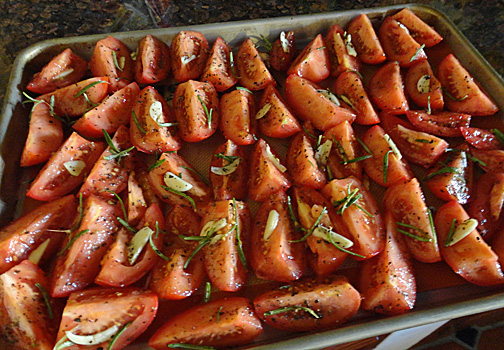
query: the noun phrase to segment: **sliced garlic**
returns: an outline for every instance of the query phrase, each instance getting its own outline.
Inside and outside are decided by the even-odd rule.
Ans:
[[[317,93],[318,92],[324,96],[326,98],[337,105],[338,106],[340,106],[340,103],[338,99],[335,94],[328,90],[321,89],[317,89]]]
[[[68,76],[69,75],[74,72],[74,69],[72,68],[70,68],[62,72],[54,77],[53,76],[53,80],[56,80],[61,79]]]
[[[150,105],[149,112],[150,116],[157,124],[163,123],[163,107],[161,102],[159,101],[155,101]]]
[[[262,118],[267,114],[271,107],[271,104],[269,103],[267,103],[257,112],[255,120],[260,119]]]
[[[281,164],[279,160],[272,152],[269,145],[266,145],[266,152],[269,159],[275,166],[275,167],[283,173],[287,170],[287,168]]]
[[[67,170],[72,176],[79,176],[86,166],[85,162],[81,160],[75,160],[71,161],[68,161],[63,164],[64,166]]]
[[[140,254],[147,243],[150,237],[154,232],[152,229],[146,226],[141,229],[134,235],[129,243],[127,250],[128,254],[128,260],[130,265],[134,265]]]
[[[65,333],[69,340],[76,344],[81,345],[85,345],[87,346],[100,344],[107,341],[116,334],[119,330],[118,325],[114,325],[109,328],[101,332],[89,335],[77,335],[72,332],[74,331],[66,331]]]
[[[384,134],[384,138],[389,145],[393,153],[394,153],[398,160],[400,160],[402,159],[402,155],[397,147],[391,138],[388,134]]]
[[[279,221],[279,213],[275,210],[271,210],[268,215],[267,221],[264,232],[263,238],[266,242],[267,241],[277,226]]]
[[[478,221],[476,219],[470,218],[465,220],[456,226],[450,242],[446,246],[451,246],[455,244],[470,234],[472,231],[476,229],[478,225]]]
[[[226,218],[222,218],[216,221],[210,221],[205,224],[201,231],[200,236],[207,236],[216,232],[217,232],[227,226],[227,222]]]
[[[502,209],[504,200],[504,182],[500,181],[493,185],[490,193],[490,197],[492,198],[496,198],[496,200],[491,200],[490,203],[490,212],[493,217],[497,220],[499,219]]]
[[[351,38],[351,34],[345,32],[344,37],[344,41],[347,51],[347,53],[351,56],[356,57],[357,55],[357,53],[352,43]]]
[[[422,132],[409,129],[399,124],[397,126],[397,130],[398,130],[402,137],[404,137],[407,142],[415,145],[419,145],[417,140],[428,140],[429,136],[429,134]]]
[[[164,182],[166,186],[170,188],[181,192],[185,192],[190,190],[193,186],[193,185],[176,175],[169,171],[165,173],[164,178]]]
[[[325,142],[318,147],[316,152],[315,155],[315,159],[320,166],[324,166],[327,164],[330,153],[332,147],[332,143],[334,143],[330,140],[326,140]]]
[[[347,96],[343,95],[339,95],[340,98],[353,109],[355,110],[355,108],[351,101],[349,100]]]
[[[181,57],[181,63],[183,64],[187,64],[191,62],[192,61],[197,58],[197,56],[193,54],[194,55],[188,56],[185,55]]]
[[[38,265],[49,244],[51,240],[51,238],[47,239],[39,245],[36,249],[32,251],[28,257],[28,260],[34,264]]]
[[[408,28],[404,25],[402,23],[398,22],[399,27],[406,31],[409,35],[410,33],[410,32]]]
[[[212,166],[211,168],[211,172],[218,175],[228,175],[233,173],[237,168],[241,161],[241,157],[237,157],[233,162],[227,165],[222,167],[218,167]]]
[[[342,248],[347,249],[353,246],[354,244],[352,241],[341,235],[335,232],[330,228],[326,227],[322,225],[318,225],[313,231],[313,236],[323,239],[329,243],[331,243],[329,236],[330,234],[334,243]]]
[[[309,205],[298,199],[297,201],[298,213],[301,225],[306,228],[311,226],[312,225],[314,220],[312,218],[311,213],[311,209]]]
[[[284,31],[283,30],[280,34],[280,42],[282,46],[282,48],[285,53],[289,53],[290,51],[290,46],[288,41],[286,37],[286,35]]]
[[[119,69],[122,70],[123,70],[125,66],[125,58],[126,57],[123,56],[119,57],[119,63],[118,61]]]
[[[430,86],[431,76],[429,75],[422,75],[417,82],[417,91],[420,93],[429,93],[430,91]]]

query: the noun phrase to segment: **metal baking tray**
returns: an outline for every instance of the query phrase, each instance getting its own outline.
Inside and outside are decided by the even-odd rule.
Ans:
[[[211,43],[219,36],[236,48],[246,37],[263,35],[269,38],[276,38],[281,31],[294,30],[298,43],[306,43],[319,33],[324,33],[335,23],[345,28],[352,19],[365,12],[373,22],[380,22],[384,16],[394,13],[403,8],[408,7],[438,31],[444,38],[444,50],[449,48],[498,104],[501,111],[491,120],[504,121],[504,81],[445,15],[428,6],[415,4],[297,16],[181,27],[117,33],[111,34],[135,50],[138,41],[149,33],[169,43],[181,29],[190,29],[202,32]],[[346,324],[335,329],[309,333],[298,333],[280,332],[265,326],[265,331],[261,337],[243,349],[317,349],[384,334],[407,328],[496,309],[504,307],[504,287],[484,288],[466,284],[457,275],[432,289],[433,283],[429,276],[437,275],[431,271],[445,271],[449,269],[443,262],[428,267],[428,271],[418,282],[419,292],[414,310],[403,315],[387,317],[361,311]],[[0,226],[5,225],[20,213],[24,198],[23,179],[29,179],[31,170],[21,169],[18,165],[28,127],[29,108],[22,105],[22,92],[34,73],[38,72],[52,57],[68,47],[83,57],[89,59],[95,43],[109,34],[47,40],[36,44],[22,51],[14,62],[0,121]],[[136,350],[148,349],[144,338],[127,348]],[[208,162],[199,163],[191,159],[198,170],[208,171]],[[158,313],[158,323],[166,316],[166,308]],[[198,150],[212,149],[205,142]],[[244,295],[253,296],[253,292],[245,290]],[[423,267],[419,265],[420,274]],[[249,289],[257,289],[255,285]]]

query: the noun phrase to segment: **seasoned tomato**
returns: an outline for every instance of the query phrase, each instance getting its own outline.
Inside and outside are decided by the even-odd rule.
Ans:
[[[286,71],[291,65],[293,61],[296,56],[296,46],[295,33],[292,31],[288,31],[287,33],[283,32],[280,34],[280,38],[275,40],[272,44],[272,47],[270,53],[270,59],[269,61],[272,68],[279,71]]]
[[[472,146],[477,149],[488,150],[492,150],[503,149],[504,146],[495,135],[492,131],[478,128],[474,127],[470,127],[461,126],[459,129],[462,135],[467,142]]]
[[[171,45],[171,66],[175,80],[179,82],[184,82],[193,79],[197,79],[202,73],[209,54],[209,47],[208,42],[202,33],[194,31],[182,31],[173,38]]]
[[[276,85],[275,81],[251,39],[247,38],[241,45],[238,52],[236,64],[238,69],[239,82],[246,88],[253,91],[265,89],[267,85]]]
[[[287,75],[294,74],[299,76],[315,83],[319,82],[327,78],[330,74],[329,65],[329,57],[325,42],[321,34],[318,34],[303,50],[296,58],[287,71]]]
[[[240,89],[229,92],[223,95],[220,100],[220,110],[221,114],[219,123],[219,127],[225,137],[238,145],[246,145],[254,143],[257,139],[257,135],[255,101],[252,93],[245,90]]]
[[[366,14],[362,14],[351,21],[348,27],[348,32],[351,36],[351,40],[360,60],[365,63],[370,64],[379,64],[386,60],[386,57],[375,31],[369,18]]]
[[[471,117],[470,115],[456,112],[442,111],[435,114],[429,114],[424,111],[416,111],[410,110],[406,112],[408,120],[419,130],[431,134],[443,137],[457,137],[461,135],[459,127],[468,127],[470,123]]]
[[[231,49],[227,43],[222,39],[218,37],[215,42],[209,56],[205,67],[201,76],[201,81],[211,83],[219,93],[228,89],[237,83],[238,80],[236,68],[234,64],[234,58],[231,62]]]
[[[403,114],[410,109],[405,93],[401,76],[399,63],[395,61],[394,62],[390,62],[379,68],[371,78],[369,85],[369,95],[371,99],[380,109],[393,114]]]
[[[434,74],[427,60],[421,60],[415,62],[409,69],[406,75],[405,82],[405,90],[408,96],[412,99],[414,103],[420,107],[429,108],[429,107],[434,110],[442,110],[444,106],[443,92],[442,89],[441,84]]]
[[[167,44],[152,35],[149,34],[142,39],[141,39],[138,45],[138,53],[134,65],[134,73],[136,82],[140,84],[153,84],[161,81],[168,77],[168,75],[171,69],[170,60],[170,50]]]
[[[353,71],[358,72],[360,69],[360,63],[357,57],[357,53],[353,48],[351,40],[351,34],[350,36],[345,32],[336,23],[330,28],[326,38],[330,63],[330,72],[332,77],[337,77],[342,73],[348,71]]]
[[[433,46],[437,44],[443,40],[442,36],[426,23],[412,12],[410,9],[406,8],[391,16],[396,20],[406,27],[409,31],[411,35],[418,43],[423,44],[427,47]]]
[[[345,322],[353,316],[359,309],[361,297],[358,291],[342,276],[329,276],[305,279],[295,282],[284,288],[279,288],[263,293],[254,299],[254,307],[258,315],[266,324],[279,329],[299,332],[306,331],[313,331],[336,326]]]
[[[483,150],[472,147],[470,147],[470,152],[472,156],[479,160],[478,165],[485,171],[491,173],[499,173],[503,171],[504,159],[504,150],[499,149],[497,150]]]

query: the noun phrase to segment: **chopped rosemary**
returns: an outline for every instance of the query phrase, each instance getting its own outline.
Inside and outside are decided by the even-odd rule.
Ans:
[[[166,261],[170,261],[170,258],[166,257],[156,246],[153,241],[152,236],[154,235],[150,234],[149,237],[149,243],[154,252],[160,257],[164,260]]]
[[[73,237],[70,239],[69,240],[65,247],[59,252],[58,251],[57,255],[60,256],[73,245],[76,240],[80,237],[91,230],[87,229],[79,232]]]
[[[211,283],[207,281],[205,285],[204,300],[205,303],[208,303],[210,301],[211,293]]]
[[[394,152],[392,150],[388,150],[385,154],[383,158],[383,163],[382,167],[383,175],[383,182],[385,183],[387,182],[388,172],[388,166],[389,154]]]
[[[123,210],[124,219],[127,219],[127,214],[125,206],[123,201],[121,197],[115,192],[111,190],[107,189],[103,190],[114,195],[120,204],[121,206],[122,212]]]
[[[194,169],[190,167],[185,166],[181,166],[181,168],[187,169],[195,174],[199,177],[200,177],[203,182],[207,185],[209,185],[209,182],[204,176]]]
[[[451,173],[456,174],[460,174],[462,170],[456,167],[450,167],[446,166],[430,174],[424,178],[424,181],[427,181],[438,175],[443,174]]]
[[[173,189],[163,185],[161,185],[162,188],[172,193],[180,196],[188,201],[192,206],[194,211],[196,212],[197,209],[196,206],[194,199],[192,198],[188,195],[180,191],[176,190]]]
[[[445,247],[448,247],[450,244],[453,238],[453,235],[455,231],[455,228],[457,220],[454,218],[452,221],[450,229],[446,240],[444,244]]]
[[[358,193],[360,189],[356,188],[352,190],[351,191],[351,186],[349,183],[347,190],[347,195],[343,198],[332,203],[335,208],[337,207],[338,208],[337,213],[338,214],[342,215],[346,209],[356,202],[361,198],[362,198],[362,194]]]
[[[228,162],[227,166],[228,165],[234,162],[240,156],[229,156],[225,155],[222,153],[217,153],[219,154],[215,154],[214,157],[226,160]]]
[[[336,139],[334,135],[333,134],[332,139],[334,144],[336,145],[338,152],[343,160],[342,161],[341,163],[346,165],[347,163],[348,165],[348,157],[343,147],[340,142]]]
[[[348,254],[359,257],[360,258],[365,259],[366,257],[357,253],[355,253],[342,247],[335,243],[333,238],[332,235],[333,234],[327,234],[328,238],[331,244],[338,249]]]
[[[368,159],[372,157],[372,155],[366,155],[364,156],[363,156],[355,158],[349,160],[345,163],[342,164],[348,164],[358,162],[363,160]]]
[[[136,230],[130,226],[128,222],[123,219],[119,217],[117,217],[117,219],[121,225],[122,225],[129,231],[133,233],[135,233],[138,231]]]
[[[419,232],[423,235],[427,237],[424,237],[413,234],[408,231],[398,228],[396,229],[398,232],[415,239],[424,242],[432,242],[432,238],[428,237],[428,235],[428,232],[424,231],[419,228],[412,225],[400,222],[396,222],[397,225],[400,226],[407,228],[412,229]]]
[[[457,102],[462,101],[468,98],[470,96],[466,95],[458,99],[456,98],[448,92],[446,88],[442,87],[443,92],[452,100]]]
[[[433,243],[437,246],[437,236],[433,218],[432,212],[430,208],[427,208],[428,217],[429,219],[429,223],[432,234],[432,239]]]
[[[197,345],[181,343],[173,343],[166,346],[169,348],[179,349],[192,350],[216,350],[216,348],[211,346]]]
[[[119,71],[123,72],[123,67],[120,66],[118,61],[117,59],[117,55],[115,50],[112,50],[112,56],[114,65]]]
[[[238,86],[235,88],[238,90],[242,90],[250,93],[252,94],[254,93],[250,90],[244,87]]]
[[[51,304],[50,303],[48,294],[44,287],[39,283],[38,282],[34,284],[39,290],[41,294],[47,309],[48,313],[48,317],[52,320],[54,317],[54,316]]]
[[[316,48],[316,50],[326,49],[325,48],[327,47],[324,46]]]
[[[103,135],[104,133],[105,140],[108,145],[109,146],[111,155],[102,157],[107,160],[112,160],[117,158],[117,159],[118,164],[121,160],[123,156],[124,157],[128,156],[131,151],[135,149],[135,145],[125,150],[119,151],[115,145],[114,144],[110,136],[106,130],[102,129]]]
[[[145,129],[143,129],[143,128],[140,124],[137,118],[136,114],[133,109],[131,112],[132,112],[132,116],[133,120],[135,123],[137,127],[140,131],[141,133],[145,134],[147,133]]]
[[[230,55],[230,64],[231,72],[236,79],[241,79],[241,77],[237,74],[236,69],[235,63],[234,60],[233,52],[231,50]],[[247,91],[248,91],[250,92],[251,91],[247,89]],[[243,89],[245,89],[244,87]]]
[[[151,164],[148,168],[148,171],[150,171],[158,167],[163,164],[166,160],[167,159],[161,159],[157,160],[155,163]]]
[[[356,137],[356,139],[366,152],[370,155],[372,155],[372,153],[366,144],[358,137]]]
[[[55,116],[54,108],[55,100],[55,99],[54,95],[51,95],[50,101],[49,103],[44,100],[39,100],[35,99],[30,96],[25,92],[23,92],[23,95],[29,100],[27,101],[23,101],[22,104],[28,103],[30,102],[34,103],[34,104],[30,112],[29,119],[30,120],[31,119],[31,115],[34,109],[38,104],[42,103],[46,104],[49,108],[49,112],[51,116],[57,118],[55,119],[60,119]]]
[[[84,94],[90,89],[96,85],[103,83],[109,84],[108,83],[107,81],[98,80],[100,81],[96,81],[89,84],[82,89],[76,94],[74,96],[74,98],[80,97],[79,96]]]
[[[220,322],[220,318],[221,312],[223,308],[223,306],[220,306],[220,307],[217,312],[216,319],[216,323],[219,323]]]
[[[290,218],[293,223],[296,230],[299,230],[301,228],[302,228],[298,221],[297,220],[293,210],[290,196],[287,196],[287,200],[288,210]]]
[[[416,59],[422,49],[423,50],[425,48],[425,44],[422,44],[416,51],[415,53],[411,58],[409,62],[413,62]]]
[[[301,310],[306,312],[310,314],[313,318],[319,319],[320,317],[315,311],[307,307],[301,306],[296,306],[289,306],[276,309],[264,312],[263,316],[270,316],[286,312],[293,311]]]
[[[212,119],[213,108],[209,108],[211,109],[209,111],[206,105],[202,99],[198,94],[197,96],[198,99],[202,105],[207,119],[208,127],[211,127]]]
[[[313,134],[308,131],[305,126],[302,126],[302,128],[306,134],[310,137],[314,139],[317,139],[317,137]]]
[[[132,322],[128,322],[114,335],[109,344],[107,350],[112,350],[118,338],[124,333],[128,326],[130,326]]]
[[[236,230],[236,243],[239,257],[244,267],[247,268],[247,264],[245,255],[243,249],[243,245],[240,234],[239,222],[238,211],[236,201],[234,197],[233,200],[233,206],[234,210],[235,222],[234,226]],[[232,228],[231,231],[233,230]]]
[[[326,166],[327,173],[328,177],[328,180],[331,181],[334,179],[332,172],[330,168],[330,166]]]

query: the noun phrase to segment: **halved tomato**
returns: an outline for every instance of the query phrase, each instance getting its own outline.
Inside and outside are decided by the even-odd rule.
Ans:
[[[202,73],[209,54],[209,47],[208,42],[202,33],[194,31],[180,31],[173,39],[171,43],[171,66],[175,80],[179,82],[184,82],[193,79],[197,79]]]
[[[229,92],[223,95],[220,100],[220,114],[219,127],[226,139],[231,140],[238,145],[248,145],[254,143],[257,139],[257,129],[255,103],[252,93],[241,89]]]
[[[357,72],[360,71],[360,63],[357,57],[357,53],[354,48],[352,52],[353,45],[352,44],[351,38],[339,25],[335,24],[329,29],[326,39],[328,53],[330,64],[330,72],[332,77],[337,77],[342,73],[348,71],[353,71]]]
[[[327,78],[330,73],[329,64],[329,57],[325,42],[321,34],[318,34],[303,50],[297,57],[288,69],[286,74],[295,74],[312,82],[317,83]]]
[[[443,92],[442,89],[441,84],[434,74],[427,60],[421,60],[415,62],[409,69],[406,75],[405,82],[405,90],[408,95],[413,101],[416,104],[420,107],[429,108],[436,110],[442,110],[444,106]]]
[[[153,84],[161,81],[168,77],[168,75],[171,69],[170,58],[170,49],[167,44],[152,35],[148,34],[138,43],[138,51],[134,66],[134,73],[136,82],[140,84]]]
[[[280,34],[280,38],[276,40],[272,43],[272,47],[270,51],[270,59],[269,61],[272,68],[279,71],[286,71],[291,65],[293,61],[296,56],[296,48],[295,33],[292,31],[288,31],[287,33],[283,32]]]
[[[399,63],[395,60],[394,62],[390,62],[379,68],[371,78],[369,85],[369,96],[373,102],[382,110],[386,111],[393,114],[403,114],[409,110],[409,105],[404,92],[403,82],[401,76]]]
[[[211,83],[219,93],[228,89],[237,83],[238,80],[236,68],[234,64],[234,58],[231,62],[231,49],[227,43],[222,39],[218,37],[215,42],[206,63],[206,65],[201,76],[201,81]]]
[[[236,65],[238,69],[239,82],[246,88],[253,91],[265,89],[267,85],[276,85],[276,82],[267,67],[251,39],[247,38],[240,46],[237,56]]]
[[[467,142],[472,146],[477,149],[488,150],[492,150],[503,149],[504,146],[495,135],[492,131],[478,128],[474,127],[469,127],[461,126],[459,128],[462,135]]]
[[[406,111],[406,115],[410,122],[419,130],[431,134],[443,137],[456,137],[461,136],[460,127],[468,127],[470,124],[471,116],[467,114],[446,111],[442,111],[435,114],[429,114],[424,111],[416,111],[411,110]]]
[[[396,20],[405,26],[409,31],[411,35],[418,43],[423,44],[427,47],[433,46],[437,44],[443,40],[442,36],[426,23],[416,15],[415,15],[410,9],[406,8],[391,16]]]
[[[370,20],[366,14],[362,14],[351,21],[348,27],[348,34],[351,35],[352,44],[357,52],[359,59],[363,62],[369,64],[379,64],[386,60],[385,54]]]

